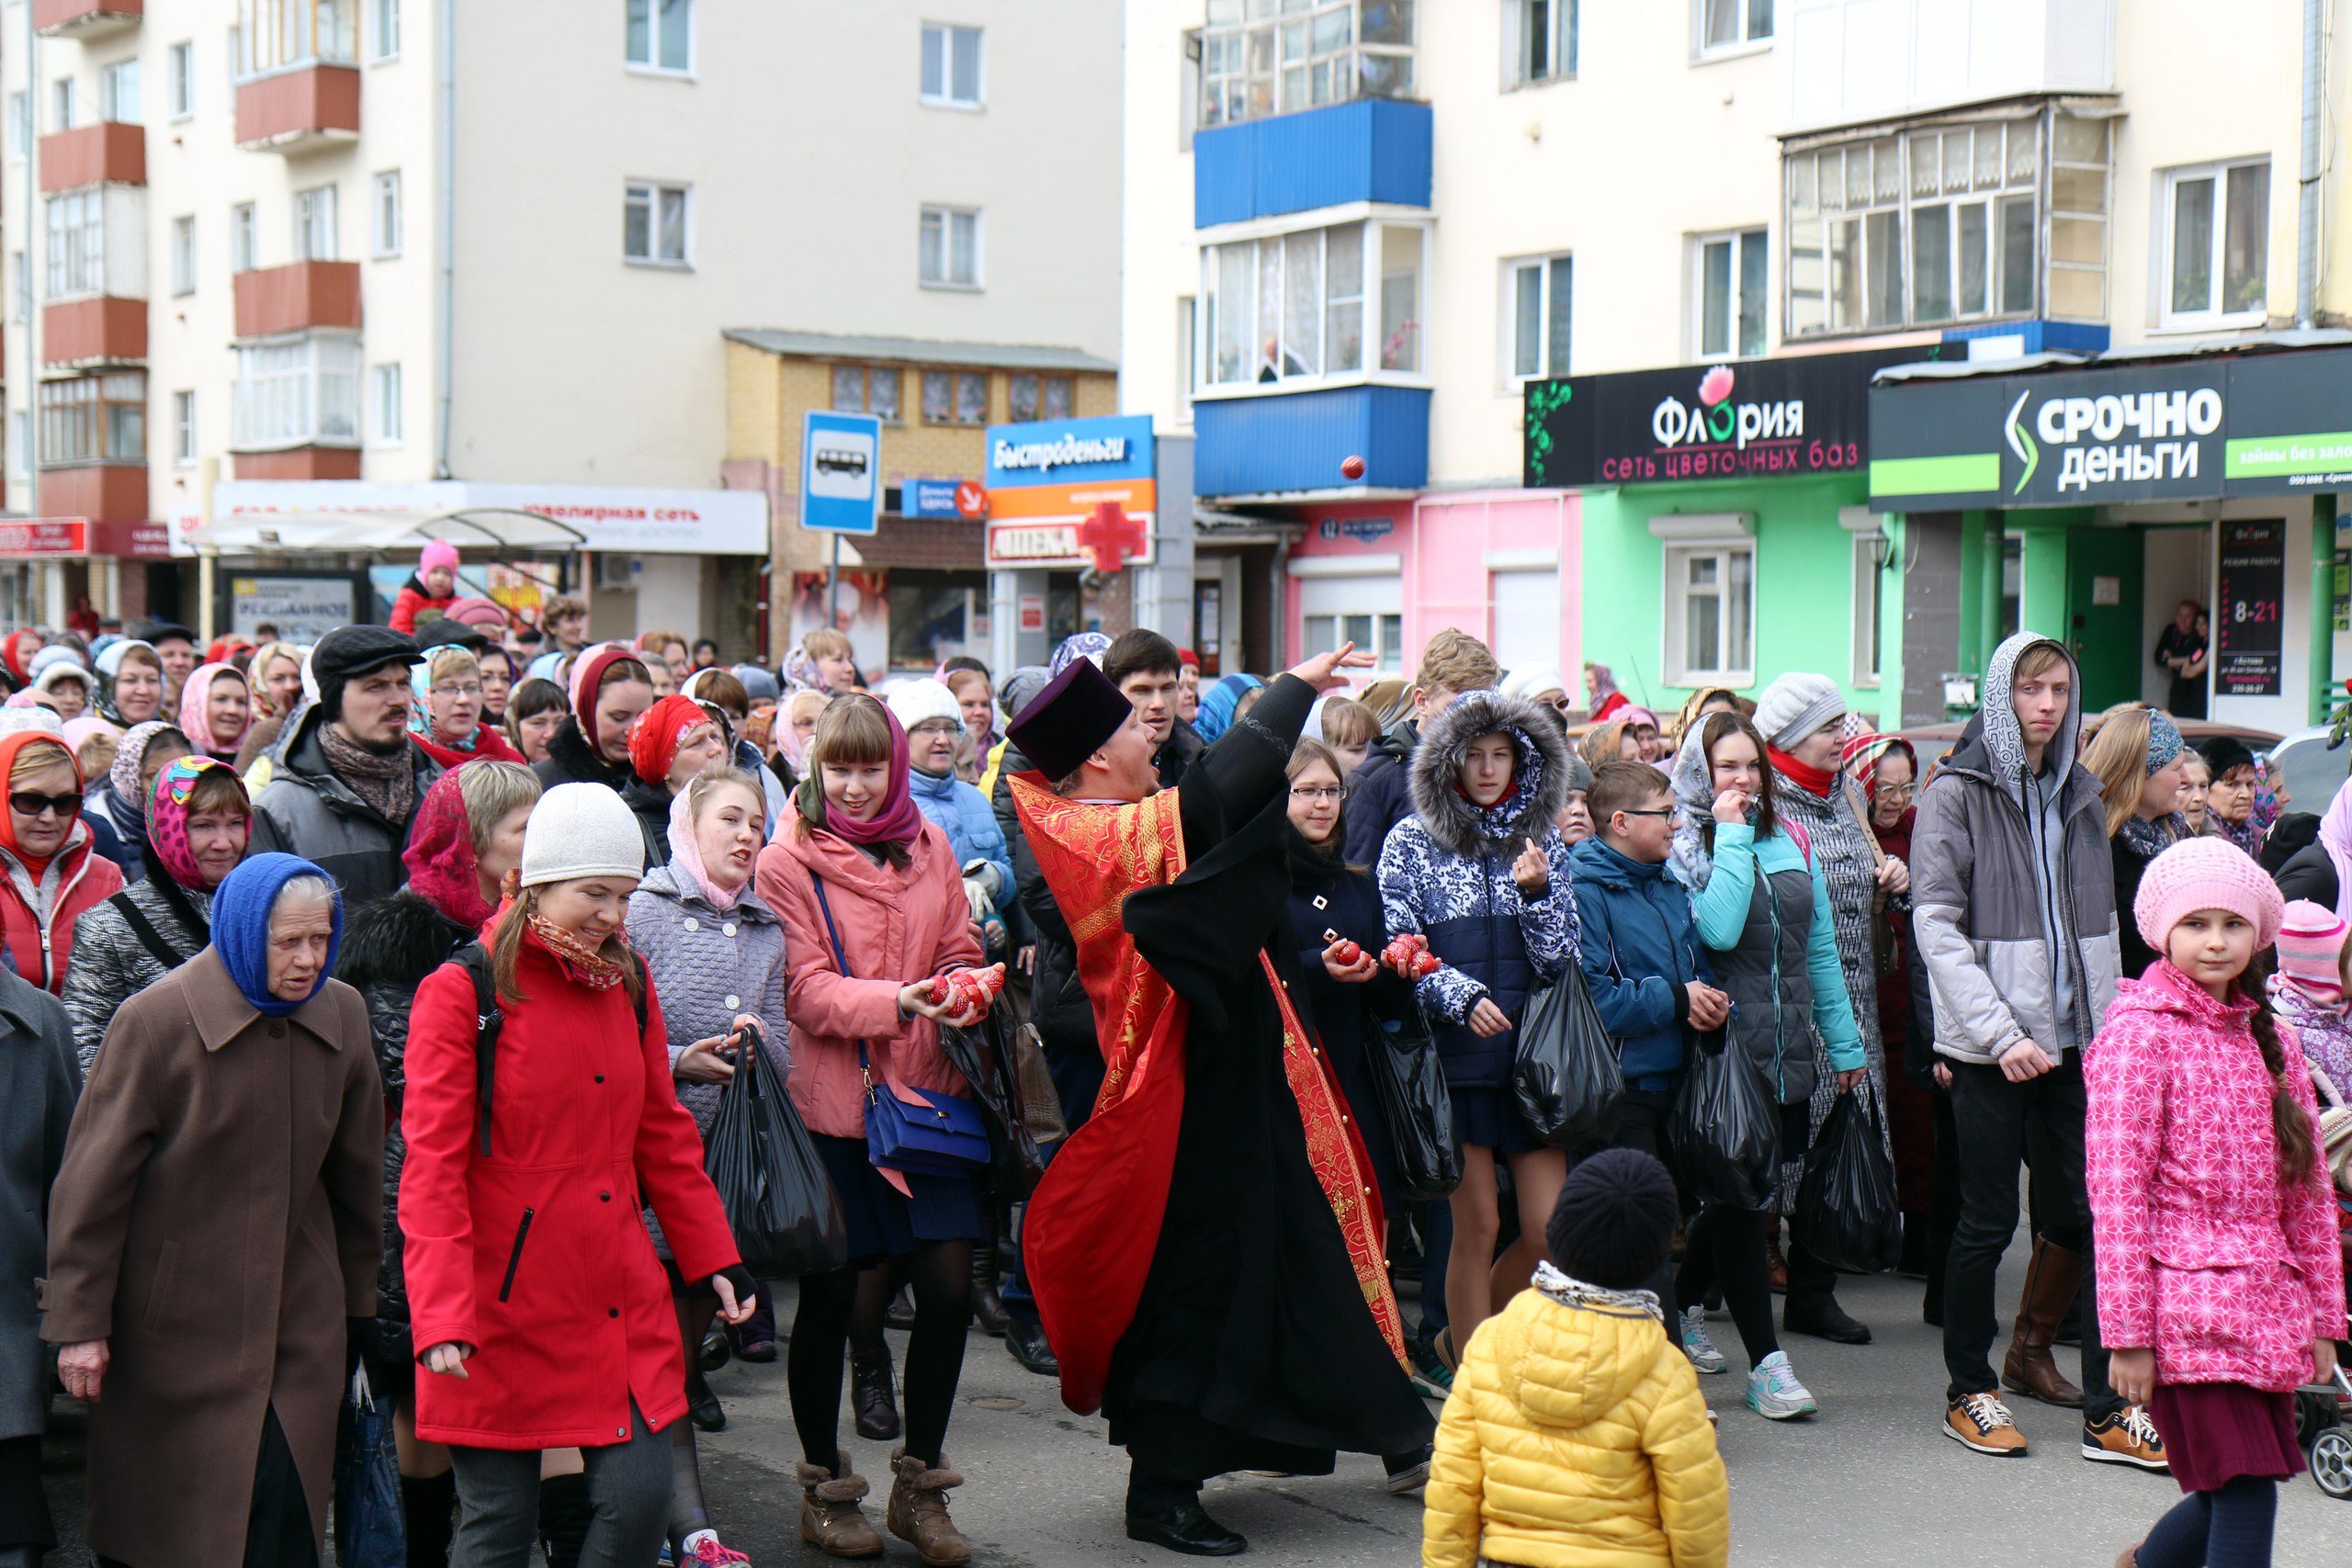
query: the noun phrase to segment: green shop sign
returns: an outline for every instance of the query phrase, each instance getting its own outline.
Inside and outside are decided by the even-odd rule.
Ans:
[[[1917,375],[1876,383],[1870,393],[1869,471],[1871,508],[1891,512],[2068,505],[2267,495],[2352,487],[2352,347],[2210,355],[2159,363],[2133,360],[2007,375]]]

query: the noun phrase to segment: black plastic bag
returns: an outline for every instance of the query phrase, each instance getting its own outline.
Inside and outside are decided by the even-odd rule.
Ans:
[[[1450,1099],[1434,1038],[1418,1005],[1408,1003],[1401,1019],[1383,1020],[1367,1009],[1366,1069],[1385,1113],[1394,1151],[1400,1197],[1421,1200],[1443,1198],[1458,1187],[1462,1179],[1461,1160],[1453,1133]]]
[[[808,1132],[756,1031],[747,1028],[733,1076],[727,1084],[706,1143],[706,1168],[718,1193],[744,1267],[758,1280],[780,1280],[840,1269],[847,1260],[848,1237],[839,1201]]]
[[[1728,1043],[1723,1032],[1713,1032],[1696,1040],[1669,1124],[1678,1170],[1687,1192],[1703,1202],[1736,1209],[1764,1210],[1777,1182],[1781,1157],[1780,1114],[1758,1068],[1741,1046]]]
[[[997,1196],[1007,1202],[1027,1199],[1043,1175],[1044,1160],[1033,1132],[1028,1092],[1017,1053],[1019,1028],[1009,1007],[1001,1001],[967,1030],[941,1024],[938,1036],[943,1055],[965,1077],[986,1112],[983,1118],[989,1142],[992,1185]]]
[[[363,1371],[354,1375],[341,1401],[332,1479],[332,1510],[336,1556],[343,1568],[403,1568],[406,1562],[405,1514],[401,1494],[391,1404],[375,1399]]]
[[[1869,1274],[1892,1269],[1900,1258],[1903,1229],[1891,1159],[1883,1138],[1873,1099],[1866,1083],[1838,1096],[1808,1152],[1798,1193],[1795,1234],[1810,1252],[1835,1269]]]
[[[1560,980],[1532,997],[1519,1024],[1510,1077],[1511,1090],[1520,1111],[1551,1147],[1588,1151],[1607,1146],[1615,1134],[1624,1085],[1615,1041],[1598,1014],[1581,968],[1572,963]]]

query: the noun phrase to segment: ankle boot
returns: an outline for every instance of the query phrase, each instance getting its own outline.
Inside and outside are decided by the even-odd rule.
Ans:
[[[884,1327],[901,1331],[911,1331],[915,1323],[916,1312],[908,1290],[901,1286],[894,1294],[885,1309]]]
[[[802,1539],[833,1557],[856,1558],[879,1556],[885,1546],[881,1536],[865,1517],[858,1502],[869,1494],[868,1482],[853,1472],[848,1454],[837,1454],[840,1474],[802,1461],[796,1466],[797,1477],[805,1493],[799,1528]]]
[[[1772,1292],[1785,1294],[1789,1286],[1788,1267],[1781,1247],[1781,1216],[1776,1213],[1768,1213],[1763,1217],[1766,1239],[1765,1246],[1769,1288]]]
[[[454,1471],[435,1477],[400,1477],[406,1546],[405,1568],[447,1568],[453,1534],[456,1491]]]
[[[902,1428],[896,1404],[891,1358],[888,1347],[870,1352],[852,1351],[852,1395],[855,1429],[860,1437],[885,1442],[898,1438]]]
[[[2062,1407],[2081,1408],[2084,1392],[2063,1377],[2051,1352],[2059,1322],[2079,1290],[2081,1254],[2055,1247],[2038,1235],[2034,1240],[2012,1340],[2004,1361],[2003,1382],[2010,1389]]]
[[[538,1530],[548,1568],[577,1568],[593,1513],[585,1474],[576,1473],[542,1479],[539,1488]]]
[[[946,1468],[943,1452],[939,1468],[931,1468],[901,1449],[892,1452],[893,1484],[885,1513],[889,1532],[915,1546],[922,1562],[935,1568],[950,1568],[970,1562],[971,1546],[956,1529],[946,1508],[945,1492],[963,1483],[963,1476]]]
[[[1001,1337],[1005,1334],[1009,1314],[1000,1291],[997,1274],[995,1247],[989,1244],[975,1245],[973,1252],[973,1270],[970,1303],[973,1318],[983,1332],[993,1337]]]

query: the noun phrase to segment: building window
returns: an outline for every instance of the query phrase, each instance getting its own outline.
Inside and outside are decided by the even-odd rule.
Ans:
[[[1754,544],[1747,539],[1670,545],[1665,548],[1667,682],[1686,686],[1707,682],[1742,687],[1753,681]]]
[[[372,408],[371,439],[375,445],[391,446],[400,445],[403,439],[402,367],[398,363],[378,364],[372,367],[370,390]]]
[[[21,409],[11,413],[9,424],[9,445],[6,457],[8,471],[18,476],[25,474],[29,456],[30,421],[28,412]]]
[[[328,185],[296,191],[293,196],[293,254],[296,261],[333,261],[338,259],[338,236],[336,186]]]
[[[359,344],[356,338],[343,335],[305,335],[240,345],[233,395],[233,446],[240,450],[268,450],[311,445],[354,446],[359,443]]]
[[[256,209],[254,203],[243,203],[232,206],[230,212],[231,271],[234,275],[254,270],[258,265]]]
[[[357,57],[356,0],[238,0],[238,22],[232,33],[232,79],[243,79],[319,63],[356,64]]]
[[[1785,157],[1785,335],[1792,337],[2036,314],[2098,320],[2104,316],[2109,141],[2107,121],[2049,113],[2022,119],[1930,128],[1790,153]],[[2040,244],[2044,164],[2049,169],[2047,284]],[[2055,154],[2045,159],[2045,134],[2055,136]]]
[[[1359,652],[1371,652],[1381,669],[1401,669],[1404,658],[1401,614],[1389,613],[1331,613],[1303,615],[1301,623],[1303,656],[1309,659],[1336,649],[1345,642],[1352,641]]]
[[[1209,0],[1203,41],[1201,126],[1210,127],[1363,97],[1411,97],[1414,86],[1414,7],[1409,0],[1286,0],[1278,17],[1268,0]]]
[[[1702,57],[1768,43],[1774,32],[1774,0],[1696,0],[1696,54]]]
[[[1008,416],[1011,423],[1028,423],[1045,420],[1068,420],[1074,416],[1074,378],[1016,373],[1008,378]]]
[[[373,175],[371,214],[373,253],[380,258],[398,255],[402,248],[403,228],[401,172],[395,170],[380,172]]]
[[[1754,357],[1765,354],[1768,273],[1767,231],[1760,228],[1731,233],[1698,236],[1693,242],[1692,310],[1691,343],[1694,358]]]
[[[171,44],[167,55],[167,90],[169,117],[175,120],[189,118],[193,113],[193,45],[189,40]]]
[[[140,85],[140,62],[135,55],[102,67],[99,72],[99,113],[102,120],[134,125],[142,124]]]
[[[982,102],[980,28],[925,23],[922,28],[921,102],[931,105],[977,108]]]
[[[190,215],[173,219],[171,228],[170,265],[172,292],[175,297],[192,294],[196,289],[197,254],[196,219]]]
[[[661,73],[685,73],[692,70],[693,0],[626,0],[627,37],[626,60],[630,66]]]
[[[1577,63],[1577,0],[1505,0],[1506,44],[1508,51],[1507,80],[1514,86],[1574,77]]]
[[[1853,615],[1852,682],[1857,687],[1874,688],[1880,685],[1883,650],[1883,572],[1880,567],[1878,552],[1886,546],[1886,536],[1875,529],[1855,535],[1853,542]]]
[[[46,299],[102,294],[105,281],[103,187],[91,187],[49,197],[46,206],[47,268]]]
[[[194,465],[198,457],[196,392],[190,389],[173,392],[173,441],[174,459],[176,466],[187,467]]]
[[[39,391],[41,464],[43,468],[106,463],[145,463],[145,377],[143,372],[127,371],[40,383]]]
[[[12,274],[11,319],[18,323],[29,321],[32,286],[26,252],[19,250],[10,253],[9,265]]]
[[[76,121],[76,87],[73,78],[67,77],[52,81],[51,106],[51,130],[61,133],[74,129]]]
[[[1210,386],[1235,386],[1362,375],[1368,369],[1418,373],[1421,364],[1420,325],[1424,231],[1414,223],[1359,222],[1203,248],[1203,292],[1208,302],[1203,329]],[[1376,347],[1368,366],[1363,339],[1367,294],[1376,302]]]
[[[926,424],[985,424],[988,412],[988,376],[983,372],[935,370],[922,371],[922,418]]]
[[[2208,325],[2262,321],[2267,313],[2267,242],[2270,173],[2267,157],[2237,163],[2174,169],[2165,173],[2166,209],[2164,231],[2164,320],[2166,326]]]
[[[629,183],[625,190],[624,259],[637,263],[684,266],[688,262],[689,187],[647,183]]]
[[[21,92],[8,94],[7,155],[11,160],[21,161],[26,157],[34,138],[32,114],[28,95]]]
[[[944,288],[978,288],[980,284],[980,215],[977,211],[942,208],[923,208],[920,215],[920,277],[923,286]]]
[[[901,370],[895,367],[872,367],[838,364],[831,370],[831,408],[838,412],[868,412],[888,423],[898,423],[901,416]]]
[[[371,56],[379,62],[398,57],[401,48],[401,0],[375,0],[370,38]]]
[[[1191,403],[1198,375],[1197,313],[1196,296],[1181,296],[1176,302],[1176,327],[1175,361],[1177,368],[1176,400],[1177,419],[1189,423],[1192,417]]]
[[[1558,255],[1513,262],[1508,265],[1509,378],[1517,382],[1569,375],[1573,288],[1573,258]]]

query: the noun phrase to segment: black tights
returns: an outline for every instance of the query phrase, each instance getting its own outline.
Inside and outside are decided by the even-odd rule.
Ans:
[[[1710,1282],[1719,1288],[1725,1306],[1734,1319],[1751,1366],[1778,1350],[1764,1242],[1763,1221],[1758,1212],[1707,1206],[1687,1228],[1685,1257],[1676,1288],[1678,1311],[1702,1304]]]
[[[911,1286],[917,1316],[904,1359],[903,1418],[905,1452],[936,1469],[963,1362],[968,1321],[973,1244],[967,1239],[927,1243],[894,1264]],[[786,1358],[793,1416],[808,1463],[840,1473],[837,1439],[844,1358],[861,1270],[854,1266],[799,1280],[798,1304]]]
[[[690,1416],[673,1422],[672,1437],[672,1493],[667,1532],[673,1561],[684,1562],[684,1541],[692,1533],[711,1527],[699,1472],[695,1426]],[[698,1290],[673,1296],[684,1347],[687,1381],[690,1392],[701,1377],[698,1359],[702,1341],[717,1313],[718,1302],[715,1292]],[[773,1287],[763,1282],[759,1289],[763,1297]]]
[[[2271,1562],[2277,1500],[2277,1482],[2267,1478],[2239,1476],[2213,1491],[2189,1494],[2154,1526],[2136,1553],[2140,1568],[2267,1568]]]

